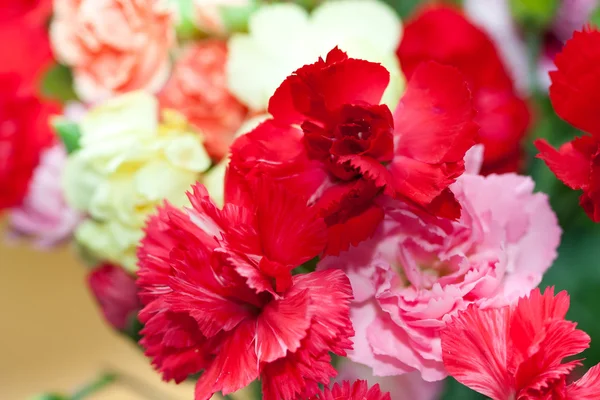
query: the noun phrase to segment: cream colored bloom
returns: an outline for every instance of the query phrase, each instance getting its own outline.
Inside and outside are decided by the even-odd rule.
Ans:
[[[202,138],[190,129],[184,117],[166,110],[159,121],[158,104],[154,96],[141,92],[134,92],[113,99],[91,110],[81,121],[81,148],[70,156],[66,167],[64,184],[67,201],[74,207],[87,213],[91,217],[76,230],[76,239],[99,258],[121,264],[130,269],[134,269],[136,263],[135,248],[142,235],[142,229],[146,219],[164,199],[179,206],[187,204],[186,192],[192,183],[200,179],[202,173],[210,167],[211,162],[202,144]]]
[[[401,36],[401,23],[393,9],[384,3],[377,0],[341,0],[323,3],[310,14],[299,6],[292,3],[276,4],[264,6],[249,17],[249,34],[236,34],[229,40],[229,57],[227,67],[227,74],[230,91],[252,110],[265,110],[270,97],[285,78],[301,66],[315,62],[319,56],[324,57],[336,45],[353,57],[381,63],[387,68],[391,76],[390,84],[384,96],[384,102],[394,108],[398,101],[404,86],[404,79],[401,73],[395,53]]]

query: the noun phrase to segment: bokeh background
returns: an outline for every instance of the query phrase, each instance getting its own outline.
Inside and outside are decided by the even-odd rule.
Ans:
[[[193,399],[193,384],[171,385],[162,382],[134,343],[111,330],[103,321],[85,283],[86,270],[78,262],[71,248],[66,247],[48,252],[35,251],[23,243],[1,243],[0,248],[0,313],[2,320],[0,327],[0,399],[19,400],[47,390],[71,392],[96,377],[106,369],[116,370],[126,378],[89,399]],[[546,138],[551,144],[558,145],[582,134],[559,119],[553,111],[546,93],[536,90],[531,99],[536,118],[527,140],[527,158],[524,173],[532,176],[536,183],[536,190],[547,193],[558,216],[563,233],[558,259],[546,275],[541,286],[555,286],[557,290],[568,290],[571,296],[571,308],[567,317],[577,322],[592,338],[592,346],[584,354],[586,368],[600,362],[600,226],[591,223],[578,204],[579,193],[570,190],[557,180],[542,162],[534,157],[536,151],[531,144],[535,138]],[[467,400],[485,398],[449,379],[443,399]],[[413,10],[425,2],[417,0],[387,0],[406,20]]]

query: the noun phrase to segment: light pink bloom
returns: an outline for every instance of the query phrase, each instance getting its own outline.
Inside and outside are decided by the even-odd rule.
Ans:
[[[157,92],[167,80],[170,70],[169,51],[175,41],[174,18],[173,11],[167,0],[55,0],[53,20],[50,31],[51,40],[54,52],[59,61],[71,67],[74,75],[74,87],[80,98],[88,103],[100,101],[117,94],[140,89]]]
[[[336,257],[328,257],[321,261],[319,268],[343,268],[349,275],[355,296],[351,316],[356,334],[354,350],[348,356],[353,360],[372,367],[376,376],[398,375],[417,370],[426,381],[442,380],[446,375],[441,356],[440,329],[451,316],[471,303],[486,307],[496,307],[512,302],[538,285],[543,275],[555,258],[561,232],[546,195],[533,192],[534,183],[530,178],[512,174],[481,176],[466,174],[451,187],[462,208],[462,216],[458,222],[433,217],[414,210],[400,202],[386,203],[386,218],[372,239]]]
[[[398,376],[380,377],[374,376],[371,368],[351,361],[347,358],[343,358],[336,367],[338,374],[335,378],[335,382],[354,381],[359,379],[366,380],[369,386],[373,386],[378,383],[383,392],[389,392],[392,400],[418,399],[419,400],[434,400],[439,399],[443,386],[442,382],[428,382],[423,380],[417,371]]]
[[[63,196],[62,187],[62,172],[67,158],[65,150],[61,143],[46,150],[42,155],[40,163],[36,169],[30,184],[28,192],[22,204],[10,211],[9,218],[10,236],[25,236],[33,238],[36,245],[42,248],[51,247],[69,238],[71,234],[80,220],[80,214],[67,205]]]

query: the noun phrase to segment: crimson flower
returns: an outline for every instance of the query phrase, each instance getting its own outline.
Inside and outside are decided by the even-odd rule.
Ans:
[[[555,111],[563,119],[588,134],[564,144],[557,150],[544,140],[536,140],[535,144],[539,151],[538,157],[542,159],[556,176],[570,188],[584,191],[580,197],[580,205],[594,222],[600,222],[600,54],[600,32],[594,29],[588,29],[581,32],[576,32],[555,59],[555,64],[558,70],[550,73],[552,84],[550,88],[550,98]]]
[[[483,174],[492,173],[513,172],[519,170],[523,160],[522,141],[530,124],[531,116],[527,103],[515,90],[512,80],[497,51],[494,44],[487,34],[467,20],[459,11],[443,6],[436,6],[426,8],[406,24],[402,40],[397,52],[404,73],[408,79],[413,75],[421,63],[432,60],[458,68],[466,79],[473,94],[475,108],[478,112],[476,120],[480,127],[480,137],[485,149],[483,168]]]
[[[261,379],[264,398],[268,400],[306,399],[319,392],[319,384],[327,384],[336,371],[330,364],[330,353],[342,355],[351,347],[350,337],[354,335],[349,316],[349,304],[353,296],[348,278],[340,271],[324,271],[291,276],[291,270],[319,254],[325,245],[325,227],[322,219],[316,217],[316,210],[306,206],[306,199],[293,195],[281,186],[260,181],[250,197],[239,196],[236,202],[226,202],[222,210],[217,208],[202,185],[196,185],[189,197],[193,207],[185,212],[166,204],[149,222],[138,253],[140,266],[138,284],[144,307],[138,316],[145,325],[140,343],[165,380],[182,381],[190,375],[203,371],[196,385],[195,400],[209,399],[217,390],[227,394],[242,388],[257,378]]]
[[[10,73],[19,75],[23,84],[31,84],[31,87],[35,87],[43,69],[50,65],[53,59],[49,39],[47,25],[51,15],[52,7],[52,0],[3,0],[0,9],[0,42],[3,46],[0,55],[0,74]]]
[[[116,329],[122,331],[128,328],[132,320],[141,308],[137,292],[137,287],[135,283],[135,278],[127,273],[123,268],[110,264],[103,264],[89,273],[87,278],[89,287],[100,307],[107,322]]]
[[[473,121],[474,113],[468,88],[456,68],[428,62],[417,69],[408,83],[406,91],[394,113],[380,101],[389,81],[389,73],[382,65],[349,57],[336,47],[323,59],[299,69],[282,83],[270,100],[268,111],[274,117],[264,122],[251,132],[237,139],[232,148],[229,179],[267,175],[308,198],[320,211],[328,227],[329,240],[326,251],[333,255],[369,237],[383,218],[383,212],[373,199],[382,194],[399,198],[439,216],[453,218],[460,217],[460,206],[448,188],[464,171],[464,154],[475,142],[478,128]]]
[[[310,400],[391,400],[390,393],[382,393],[378,383],[369,389],[367,381],[363,380],[358,380],[351,384],[347,381],[341,383],[337,383],[330,389],[326,387],[323,392],[311,398]]]
[[[30,90],[16,74],[0,75],[0,189],[0,211],[20,204],[27,192],[29,183],[35,168],[39,162],[42,150],[51,144],[53,140],[53,135],[48,123],[48,117],[54,110],[54,106],[44,103],[32,94]]]
[[[590,338],[586,333],[576,328],[576,323],[564,319],[569,307],[569,296],[564,290],[555,296],[553,288],[547,288],[543,294],[537,289],[533,290],[529,297],[521,298],[516,306],[482,310],[473,304],[448,322],[442,334],[443,361],[448,373],[460,382],[494,400],[590,400],[600,398],[600,365],[595,366],[576,382],[567,385],[567,380],[572,370],[582,363],[578,360],[563,362],[564,358],[578,354],[589,346]]]

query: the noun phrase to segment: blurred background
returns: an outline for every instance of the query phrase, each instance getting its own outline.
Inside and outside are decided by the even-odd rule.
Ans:
[[[24,242],[0,241],[0,311],[2,318],[0,337],[0,399],[19,400],[47,391],[73,393],[108,370],[118,372],[122,378],[89,399],[163,399],[193,399],[193,384],[172,385],[163,383],[135,344],[106,325],[87,287],[85,278],[87,271],[74,255],[74,249],[67,246],[49,251],[35,251]],[[569,189],[556,179],[541,160],[534,157],[537,152],[532,143],[535,138],[544,138],[556,146],[571,140],[581,134],[556,116],[548,99],[545,73],[539,69],[538,59],[556,43],[551,26],[561,6],[561,0],[505,0],[512,5],[512,17],[528,59],[525,84],[533,113],[533,121],[525,143],[525,151],[522,161],[522,173],[532,176],[536,183],[536,190],[547,193],[564,231],[558,259],[544,277],[541,287],[555,286],[557,290],[568,290],[571,296],[571,306],[568,316],[592,337],[592,346],[583,354],[586,368],[600,363],[600,227],[590,221],[578,204],[579,193]],[[483,397],[449,379],[443,399],[479,399]],[[417,7],[423,6],[428,1],[410,0],[388,0],[406,22]],[[496,1],[474,0],[492,6]],[[590,20],[598,19],[593,11]],[[445,2],[460,4],[459,0]]]

